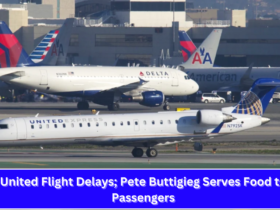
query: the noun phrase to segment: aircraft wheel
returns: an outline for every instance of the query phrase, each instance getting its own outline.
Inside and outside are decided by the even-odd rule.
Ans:
[[[147,149],[146,153],[147,157],[154,157],[152,158],[157,157],[158,153],[156,149],[154,148],[150,148],[148,149]]]
[[[89,108],[89,103],[86,101],[80,101],[82,102],[78,102],[77,106],[78,110],[88,110]]]
[[[133,158],[134,157],[142,157],[144,153],[143,149],[139,148],[134,148],[132,151]]]
[[[201,143],[197,142],[195,142],[194,145],[194,150],[197,151],[202,151],[203,149],[203,145]]]
[[[118,111],[120,107],[118,103],[114,103],[110,105],[108,105],[108,110],[113,111]]]
[[[163,108],[164,110],[169,111],[170,110],[170,106],[168,105],[164,105]]]

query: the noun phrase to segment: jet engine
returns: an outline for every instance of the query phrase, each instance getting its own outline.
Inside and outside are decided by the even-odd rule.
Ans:
[[[141,95],[137,96],[133,96],[132,99],[134,101],[138,102],[142,105],[150,107],[156,107],[161,106],[164,101],[165,98],[163,93],[159,91],[145,91],[147,92],[143,92]]]
[[[199,111],[198,111],[196,116],[197,124],[206,125],[218,125],[222,123],[223,122],[225,123],[233,121],[235,118],[230,115],[220,112],[222,111],[212,110],[201,110]]]

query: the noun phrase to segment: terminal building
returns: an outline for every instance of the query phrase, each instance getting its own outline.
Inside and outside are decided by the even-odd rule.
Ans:
[[[84,65],[123,65],[160,66],[164,64],[171,66],[183,63],[178,37],[178,30],[186,30],[198,47],[214,28],[224,28],[215,64],[219,66],[250,66],[253,62],[255,66],[280,66],[280,36],[280,20],[246,20],[246,10],[225,10],[194,8],[193,4],[187,3],[183,0],[87,0],[76,2],[72,0],[31,0],[32,3],[20,4],[15,0],[13,6],[5,4],[4,0],[0,0],[0,18],[8,23],[28,53],[31,53],[44,36],[51,30],[60,28],[65,18],[76,16],[76,20],[73,29],[69,45],[67,65],[74,63]],[[35,7],[45,8],[49,12],[40,14],[33,12]],[[15,16],[19,18],[10,18]]]

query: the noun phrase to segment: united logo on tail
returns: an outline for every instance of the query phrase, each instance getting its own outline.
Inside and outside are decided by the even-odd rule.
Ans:
[[[258,96],[254,93],[250,91],[249,91],[238,104],[233,111],[233,113],[242,114],[257,115],[262,116],[263,114],[263,108],[262,103]]]

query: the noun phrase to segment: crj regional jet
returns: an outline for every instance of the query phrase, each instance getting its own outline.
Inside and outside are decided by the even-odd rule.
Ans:
[[[113,146],[122,145],[134,147],[131,154],[135,157],[142,157],[144,153],[142,147],[147,147],[146,154],[149,157],[156,157],[158,153],[154,146],[161,144],[169,144],[187,141],[195,141],[203,139],[208,139],[238,132],[257,127],[265,123],[269,122],[269,119],[262,117],[275,90],[280,84],[280,80],[274,79],[258,79],[247,93],[236,106],[224,108],[220,111],[216,110],[195,110],[179,112],[146,113],[136,114],[102,115],[55,116],[47,117],[19,118],[11,118],[0,120],[0,146],[30,145],[59,144],[75,144],[79,143],[84,144],[109,145]],[[194,149],[198,151],[202,151],[202,145],[195,142]]]
[[[25,50],[15,36],[11,31],[5,22],[0,22],[0,48],[3,50],[0,50],[0,64],[1,68],[19,67],[34,66],[49,66],[62,65],[65,61],[69,43],[71,31],[73,26],[74,18],[70,19],[67,19],[64,24],[60,30],[60,32],[57,30],[49,32],[31,54],[29,57]],[[0,96],[4,96],[8,98],[12,98],[14,94],[16,95],[21,93],[22,89],[8,84],[4,82],[0,82]]]
[[[280,79],[280,67],[257,67],[253,68],[253,64],[249,67],[213,67],[219,43],[220,37],[217,42],[217,38],[213,35],[215,40],[213,42],[213,38],[210,38],[212,33],[207,37],[198,49],[196,47],[186,32],[180,30],[179,36],[184,62],[189,61],[196,66],[192,67],[188,65],[183,64],[179,66],[184,67],[184,71],[194,80],[199,84],[200,91],[205,92],[215,90],[223,92],[231,91],[234,92],[239,92],[247,90],[253,83],[256,79],[263,78],[273,78]],[[212,47],[212,51],[207,55],[210,50],[210,46]],[[200,52],[193,53],[195,50],[199,50]],[[213,56],[213,48],[215,53]]]

